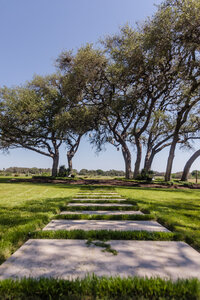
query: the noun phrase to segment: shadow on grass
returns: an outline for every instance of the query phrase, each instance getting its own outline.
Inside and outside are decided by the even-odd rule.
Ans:
[[[71,197],[61,197],[59,198],[50,198],[39,200],[28,200],[23,203],[23,205],[19,205],[11,209],[4,207],[0,207],[1,211],[0,216],[0,226],[2,231],[0,235],[0,264],[30,237],[30,233],[34,231],[42,228],[47,225],[51,218],[55,215],[59,213],[66,205],[67,201],[69,201]]]

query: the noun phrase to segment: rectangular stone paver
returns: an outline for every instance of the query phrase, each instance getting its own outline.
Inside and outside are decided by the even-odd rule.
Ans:
[[[178,278],[187,278],[196,277],[200,279],[200,254],[184,242],[164,241],[120,241],[116,240],[107,242],[119,253],[117,255],[107,252],[102,252],[102,248],[95,246],[87,247],[85,240],[61,240],[51,239],[52,240],[41,239],[35,240],[29,240],[19,249],[4,263],[0,267],[0,279],[31,277],[35,278],[46,277],[69,279],[80,277],[81,278],[94,273],[98,276],[119,276],[124,277],[131,276],[154,277],[159,276],[163,278],[170,278],[174,280]]]
[[[117,196],[120,194],[116,193],[77,193],[77,195],[117,195]]]
[[[47,225],[42,229],[45,230],[72,230],[76,229],[88,231],[89,230],[107,230],[128,231],[146,231],[153,232],[151,231],[158,232],[170,232],[170,231],[155,221],[130,221],[122,220],[124,221],[119,220],[115,221],[105,220],[70,220],[56,219],[58,220],[53,220]]]
[[[97,215],[123,215],[121,214],[126,215],[145,215],[140,211],[63,211],[59,214],[63,215],[70,214],[80,214]]]
[[[98,203],[68,203],[68,206],[100,206],[98,207],[102,206],[106,206],[104,207],[108,206],[111,207],[109,206],[116,207],[131,207],[134,205],[128,204],[123,204],[107,203],[102,203],[104,204]]]
[[[121,198],[121,196],[119,195],[111,195],[113,196],[107,195],[93,195],[95,194],[89,195],[85,195],[81,194],[83,195],[76,195],[76,198],[83,198],[85,196],[86,199],[94,197],[97,198],[97,197],[104,198]]]
[[[93,201],[91,200],[96,201],[103,201],[107,200],[111,201],[109,200],[118,201],[126,201],[126,199],[122,198],[111,198],[113,199],[109,198],[72,198],[72,200],[79,201],[83,201],[87,200],[88,201]]]

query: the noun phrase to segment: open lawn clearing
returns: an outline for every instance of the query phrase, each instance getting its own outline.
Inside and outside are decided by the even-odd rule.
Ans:
[[[114,190],[109,187],[103,188],[72,186],[74,187],[61,184],[5,183],[0,183],[0,258],[2,262],[13,253],[22,243],[28,239],[29,234],[35,230],[44,227],[61,209],[75,211],[89,210],[94,211],[103,209],[109,211],[113,210],[126,211],[134,211],[139,209],[135,204],[136,201],[141,208],[148,210],[156,216],[162,223],[167,225],[169,229],[173,229],[186,234],[186,241],[200,250],[200,190],[171,190],[135,188],[125,187],[121,188],[117,188],[118,193],[122,196],[133,200],[134,205],[126,207],[112,204],[104,205],[91,205],[94,203],[88,203],[88,206],[76,203],[77,207],[70,206],[66,206],[67,202],[79,192],[86,191],[93,191],[97,192]]]
[[[1,183],[0,186],[0,262],[4,261],[12,253],[25,241],[28,239],[28,234],[36,229],[40,229],[55,215],[61,211],[59,210],[66,205],[66,201],[75,195],[79,191],[79,187],[74,187],[55,184],[43,184],[21,183]]]
[[[120,195],[129,199],[132,199],[139,204],[140,209],[146,209],[156,216],[159,222],[166,226],[171,230],[179,232],[184,234],[187,242],[191,245],[200,251],[200,190],[196,189],[184,189],[180,190],[174,189],[162,189],[142,188],[138,188],[122,187],[116,189]]]
[[[174,280],[178,278],[188,278],[195,277],[200,279],[200,254],[184,242],[163,241],[159,242],[145,241],[123,241],[115,240],[107,242],[111,247],[117,251],[117,256],[110,252],[103,252],[104,248],[92,244],[88,246],[85,240],[31,240],[28,241],[8,259],[5,263],[0,266],[0,279],[13,278],[34,277],[32,278],[47,277],[60,278],[64,279],[81,278],[85,277],[89,273],[93,273],[99,276],[117,276],[126,277],[131,276],[154,277],[158,276],[164,278],[170,278]]]
[[[48,225],[43,228],[44,232],[46,230],[73,230],[77,229],[89,231],[87,230],[108,230],[129,231],[148,231],[165,232],[169,232],[167,229],[155,221],[132,221],[120,220],[116,221],[102,220],[64,220],[60,219],[60,220],[56,219],[58,220],[52,220]]]

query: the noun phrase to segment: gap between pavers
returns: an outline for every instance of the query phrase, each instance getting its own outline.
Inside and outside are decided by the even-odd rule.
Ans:
[[[96,215],[145,215],[140,211],[63,211],[59,214],[62,215],[74,214],[81,215],[79,214]]]
[[[188,278],[195,277],[200,279],[200,254],[184,242],[164,241],[125,241],[113,240],[108,242],[118,253],[117,255],[107,252],[102,252],[102,248],[95,246],[87,247],[85,240],[55,240],[36,239],[34,240],[29,240],[19,249],[4,263],[0,267],[0,279],[30,277],[37,278],[44,277],[51,278],[49,277],[64,279],[82,278],[89,274],[95,274],[98,276],[115,276],[126,277],[130,276],[155,277],[159,276],[165,279],[171,278],[173,280],[180,278]]]
[[[53,220],[43,228],[43,231],[47,231],[50,230],[54,231],[61,230],[75,230],[75,229],[87,231],[92,230],[105,230],[126,231],[137,231],[160,232],[170,232],[169,230],[158,223],[159,222],[153,221],[142,221],[112,220],[114,221],[106,220],[75,220],[55,219],[57,220]]]
[[[126,204],[110,203],[102,203],[104,204],[98,203],[68,203],[67,207],[78,206],[97,206],[102,207],[100,206],[104,207],[102,206],[107,207],[105,206],[112,207],[110,206],[115,207],[135,207],[131,204]]]

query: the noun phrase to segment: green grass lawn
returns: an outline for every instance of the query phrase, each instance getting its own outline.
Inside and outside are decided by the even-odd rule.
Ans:
[[[184,234],[186,241],[200,251],[200,190],[188,189],[169,189],[137,188],[124,187],[115,189],[121,196],[134,200],[140,208],[149,211],[156,217],[158,221],[166,226],[170,229],[177,232]]]
[[[67,201],[79,191],[79,187],[72,187],[56,184],[42,184],[20,183],[7,183],[6,180],[1,180],[4,182],[0,184],[0,262],[2,262],[14,252],[24,241],[28,239],[29,233],[37,229],[44,227],[44,225],[48,223],[51,218],[59,212],[61,208],[65,206]]]
[[[14,183],[9,183],[7,179],[2,178],[0,185],[0,262],[2,262],[7,258],[22,244],[29,238],[34,231],[42,228],[56,215],[65,208],[68,201],[80,191],[97,191],[95,187],[85,186],[84,187],[59,184]],[[172,230],[181,233],[185,236],[185,240],[200,251],[200,190],[186,190],[159,189],[120,187],[115,189],[120,195],[128,198],[129,202],[137,203],[143,211],[149,212],[163,224]],[[114,187],[98,187],[98,191],[102,190],[109,191],[114,190]]]
[[[200,190],[184,190],[137,188],[123,187],[113,188],[115,187],[72,186],[60,184],[12,183],[9,182],[9,179],[1,178],[0,181],[0,264],[8,257],[22,244],[29,238],[70,238],[102,240],[117,239],[152,240],[175,240],[184,239],[197,249],[200,250]],[[157,279],[129,278],[125,279],[117,278],[99,278],[95,277],[72,281],[49,279],[44,278],[39,280],[27,279],[17,281],[7,280],[0,281],[0,299],[120,299],[200,299],[200,281],[193,279],[174,282]],[[128,198],[128,202],[134,204],[133,209],[139,208],[146,212],[151,214],[150,218],[155,218],[176,233],[121,232],[111,231],[92,231],[86,232],[79,230],[50,232],[52,231],[40,231],[44,226],[62,210],[66,209],[66,205],[79,191],[113,191],[114,189],[122,196]],[[89,219],[92,217],[84,216]]]
[[[147,299],[156,300],[176,300],[196,300],[200,299],[200,283],[197,279],[183,280],[179,280],[175,282],[158,278],[150,278],[152,279],[133,277],[126,278],[114,277],[103,277],[91,276],[83,279],[67,280],[42,278],[38,280],[29,278],[30,279],[14,280],[6,280],[0,281],[0,299],[37,300],[42,299],[71,300],[134,300],[143,300]]]

